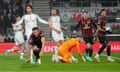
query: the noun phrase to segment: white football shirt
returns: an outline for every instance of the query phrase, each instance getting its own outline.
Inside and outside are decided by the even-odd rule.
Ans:
[[[44,24],[48,24],[48,22],[42,19],[36,14],[32,14],[34,13],[30,14],[26,14],[22,17],[20,21],[15,24],[17,25],[22,24],[24,21],[25,25],[25,33],[27,36],[27,38],[28,40],[32,32],[32,28],[39,26],[37,25],[37,21],[38,21]]]

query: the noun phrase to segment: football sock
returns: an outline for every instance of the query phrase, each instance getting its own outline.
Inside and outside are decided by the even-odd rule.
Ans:
[[[110,56],[111,54],[111,46],[107,46],[107,55]]]
[[[93,49],[92,48],[88,48],[89,57],[92,57]]]
[[[55,47],[55,55],[58,56],[58,47]]]
[[[23,55],[24,57],[24,53],[22,53],[24,52],[20,53],[20,58],[24,58]]]
[[[104,43],[103,45],[98,52],[99,56],[105,48],[106,46]]]
[[[30,61],[33,62],[33,50],[31,48],[30,53]]]
[[[86,50],[86,56],[89,56],[89,51],[87,47]]]

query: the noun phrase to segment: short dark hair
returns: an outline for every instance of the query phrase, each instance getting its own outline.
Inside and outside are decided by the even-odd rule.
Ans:
[[[19,15],[15,15],[15,18],[20,17],[22,16]]]
[[[87,11],[83,11],[83,13],[89,13]]]
[[[32,27],[32,31],[36,30],[40,30],[39,29],[38,27],[34,27],[33,29]]]
[[[52,10],[56,10],[57,12],[57,9],[56,8],[52,8]]]
[[[106,9],[101,9],[100,13],[103,13],[101,12],[106,11]]]
[[[29,8],[33,9],[32,5],[29,4],[25,6],[25,10],[27,7],[31,7]]]

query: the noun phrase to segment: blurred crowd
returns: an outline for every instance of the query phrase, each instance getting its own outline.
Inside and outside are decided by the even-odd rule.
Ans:
[[[51,6],[56,7],[88,7],[93,6],[93,7],[97,6],[102,7],[100,6],[105,7],[112,7],[110,6],[115,7],[120,5],[120,0],[50,0],[50,2]]]
[[[33,3],[32,0],[0,0],[0,43],[3,42],[13,42],[14,41],[13,37],[14,39],[13,35],[14,37],[11,24],[14,23],[15,23],[15,16],[18,15],[22,16],[23,15],[25,11],[24,12],[24,8],[26,4],[32,4]]]

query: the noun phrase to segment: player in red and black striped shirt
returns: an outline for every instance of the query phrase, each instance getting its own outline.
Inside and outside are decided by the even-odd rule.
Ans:
[[[93,32],[95,25],[95,24],[91,18],[89,17],[88,12],[84,11],[83,14],[83,16],[80,20],[76,27],[77,30],[78,28],[81,29],[82,35],[82,36],[84,40],[87,45],[86,52],[86,59],[90,61],[92,61],[92,57],[91,59],[92,55],[93,49],[92,50],[93,38],[94,32]]]
[[[113,62],[114,60],[110,57],[111,51],[111,46],[110,46],[108,41],[105,36],[106,32],[105,28],[106,30],[106,25],[107,21],[106,16],[107,14],[105,9],[102,9],[101,12],[101,16],[98,20],[98,31],[97,35],[99,39],[99,41],[102,45],[102,46],[99,50],[95,57],[95,60],[96,58],[97,62],[100,62],[99,56],[103,51],[106,47],[107,49],[108,61]]]

